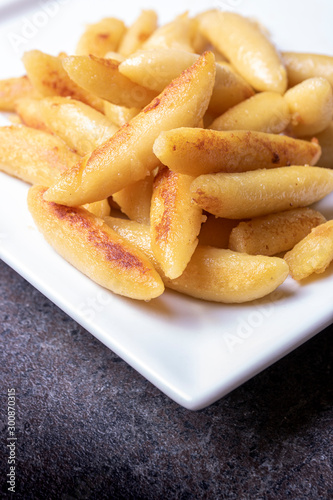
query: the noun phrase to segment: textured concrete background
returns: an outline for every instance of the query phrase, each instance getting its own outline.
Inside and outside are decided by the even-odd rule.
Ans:
[[[67,316],[7,266],[0,261],[0,331],[2,344],[0,365],[1,383],[1,498],[34,499],[123,499],[127,500],[192,499],[304,499],[327,500],[333,497],[333,392],[332,365],[333,339],[327,330],[217,403],[199,412],[191,412],[178,406]],[[17,394],[17,457],[16,494],[8,495],[6,481],[8,448],[7,450],[6,399],[7,387],[15,387]]]

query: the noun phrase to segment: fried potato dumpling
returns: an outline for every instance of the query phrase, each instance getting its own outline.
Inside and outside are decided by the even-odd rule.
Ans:
[[[154,181],[150,215],[151,246],[155,256],[163,270],[165,275],[173,279],[181,275],[189,262],[198,243],[198,235],[200,231],[201,224],[205,219],[202,215],[202,209],[191,201],[190,186],[193,180],[191,176],[182,175],[171,171],[166,167],[161,167]]]
[[[285,93],[284,98],[288,104],[291,115],[290,132],[297,137],[308,135],[313,135],[321,132],[328,127],[333,117],[333,93],[331,85],[325,78],[312,78],[302,82],[289,90]]]
[[[24,126],[10,126],[0,127],[0,170],[31,184],[40,184],[42,181],[46,186],[50,186],[56,182],[59,178],[60,174],[76,163],[81,158],[76,154],[59,138],[43,131]]]
[[[301,208],[293,210],[287,211],[255,218],[249,221],[241,222],[231,231],[229,242],[229,249],[236,251],[243,252],[254,255],[266,255],[271,256],[291,249],[311,231],[311,229],[326,221],[325,217],[319,212],[308,208]]]
[[[76,84],[67,74],[63,67],[63,61],[64,57],[57,57],[50,55],[38,50],[32,50],[25,53],[22,60],[24,64],[30,81],[37,92],[43,97],[56,96],[61,96],[65,97],[70,96],[91,106],[99,111],[103,112],[104,105],[102,100],[88,92]]]
[[[243,219],[255,217],[306,206],[316,202],[323,198],[333,190],[333,170],[310,166],[291,166],[272,169],[264,169],[239,173],[222,173],[202,175],[196,178],[191,185],[191,190],[193,198],[203,209],[217,216],[234,219]]]
[[[153,184],[153,174],[146,176],[145,178],[127,186],[120,191],[112,195],[113,201],[117,203],[121,211],[129,217],[129,219],[134,220],[141,223],[148,224],[150,223],[150,212]]]
[[[139,50],[142,45],[153,33],[157,27],[157,13],[153,10],[143,10],[139,16],[130,27],[129,27],[124,35],[118,48],[118,51],[122,56],[127,57],[131,54]]]
[[[76,84],[97,97],[111,102],[117,105],[130,107],[144,107],[153,100],[157,93],[134,83],[124,75],[120,73],[118,69],[120,62],[115,60],[104,58],[98,58],[92,55],[87,56],[72,56],[68,57],[63,60],[63,66],[69,76]]]
[[[316,141],[311,142],[299,140],[290,137],[249,131],[220,131],[197,128],[181,128],[162,132],[154,143],[154,152],[161,162],[169,167],[172,171],[194,176],[218,172],[242,172],[264,168],[271,169],[282,166],[293,165],[315,164],[320,156],[321,150]]]
[[[318,226],[312,230],[310,234],[300,241],[293,249],[286,253],[284,257],[290,268],[290,273],[293,278],[297,280],[302,280],[314,273],[320,274],[324,272],[333,260],[333,219],[327,222]]]
[[[38,228],[51,246],[72,265],[97,283],[117,294],[136,299],[149,300],[159,296],[165,290],[160,277],[144,254],[123,238],[116,233],[102,220],[83,208],[71,208],[53,203],[46,202],[43,197],[46,188],[42,186],[34,186],[28,192],[28,207]]]
[[[0,110],[9,112],[11,111],[15,111],[16,104],[18,100],[24,97],[37,97],[39,93],[35,90],[28,77],[25,74],[25,76],[0,80]]]
[[[142,50],[165,48],[174,48],[191,52],[193,52],[192,44],[192,40],[194,36],[195,26],[192,19],[188,17],[187,13],[178,16],[169,23],[161,26],[157,29],[152,34],[142,46]]]
[[[288,105],[285,99],[279,93],[273,92],[261,92],[229,109],[223,114],[215,119],[209,128],[217,130],[248,130],[276,134],[283,132],[289,124],[290,120],[290,114]]]
[[[98,57],[104,57],[106,53],[117,50],[121,40],[126,31],[123,21],[112,17],[110,18],[105,18],[94,24],[89,25],[81,36],[77,45],[76,50],[76,55],[87,55],[92,54]]]
[[[283,52],[282,55],[284,63],[286,67],[288,78],[288,84],[290,88],[310,78],[317,77],[322,77],[327,79],[333,87],[333,56],[319,54],[290,52]]]
[[[216,10],[212,10],[203,13],[198,16],[200,30],[220,52],[227,57],[241,75],[258,91],[272,91],[283,94],[287,87],[287,74],[281,56],[260,27],[255,22],[236,13]]]
[[[21,119],[26,125],[53,133],[60,137],[73,150],[82,156],[90,153],[113,135],[119,128],[108,120],[105,115],[80,101],[66,97],[49,97],[41,99],[20,99],[16,107],[17,112]]]

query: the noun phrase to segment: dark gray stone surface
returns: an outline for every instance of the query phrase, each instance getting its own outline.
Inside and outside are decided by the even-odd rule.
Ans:
[[[173,402],[67,316],[7,266],[0,261],[1,396],[1,498],[66,500],[81,499],[183,499],[235,499],[333,499],[333,399],[332,366],[333,339],[328,329],[217,403],[199,412],[190,412]],[[8,434],[6,418],[8,387],[16,387],[17,399],[16,494],[8,494],[6,480],[8,450],[5,445]]]

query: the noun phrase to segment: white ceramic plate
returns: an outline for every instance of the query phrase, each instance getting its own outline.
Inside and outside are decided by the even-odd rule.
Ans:
[[[313,336],[333,321],[333,270],[332,266],[322,275],[301,285],[289,279],[271,296],[249,304],[239,305],[222,305],[196,300],[168,291],[161,297],[149,303],[141,303],[113,295],[92,282],[60,258],[45,242],[36,229],[26,207],[27,185],[0,173],[0,239],[1,257],[46,296],[175,401],[192,410],[205,407],[223,396]],[[25,50],[36,48],[55,54],[63,50],[72,52],[85,23],[97,21],[101,16],[116,15],[129,23],[136,17],[141,7],[148,8],[152,4],[126,1],[111,3],[95,0],[93,4],[77,0],[51,0],[42,2],[0,2],[0,78],[21,74],[23,70],[19,57]],[[281,49],[319,52],[333,54],[333,38],[331,23],[333,8],[329,0],[294,2],[283,0],[277,2],[238,0],[209,2],[182,2],[182,10],[189,8],[191,13],[211,7],[231,9],[257,18],[271,30],[274,39]],[[179,2],[171,1],[155,6],[163,23],[179,12]],[[333,195],[319,204],[327,218],[333,218]],[[6,124],[6,118],[1,116],[2,124]]]

